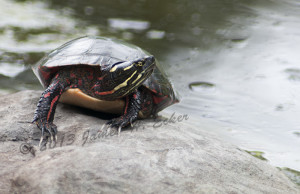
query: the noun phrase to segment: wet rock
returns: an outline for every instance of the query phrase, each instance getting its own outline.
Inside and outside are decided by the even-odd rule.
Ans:
[[[35,126],[26,122],[31,121],[35,107],[41,93],[40,91],[23,91],[17,93],[0,97],[0,137],[1,142],[0,153],[0,193],[159,193],[300,193],[299,188],[277,169],[265,162],[253,157],[240,149],[208,134],[204,129],[194,129],[183,123],[170,123],[154,127],[156,123],[152,120],[142,121],[132,128],[124,130],[119,137],[114,130],[108,131],[103,124],[107,121],[103,119],[103,115],[66,105],[59,104],[56,113],[55,122],[59,129],[57,145],[48,143],[46,147],[38,148],[40,132]]]

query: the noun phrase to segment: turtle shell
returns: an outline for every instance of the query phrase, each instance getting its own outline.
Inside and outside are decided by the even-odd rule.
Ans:
[[[136,60],[142,57],[150,56],[150,54],[137,46],[118,40],[109,38],[90,36],[85,36],[69,41],[51,52],[39,61],[33,68],[34,72],[43,86],[48,87],[54,75],[62,66],[77,65],[83,65],[99,66],[100,69],[109,68],[114,64],[120,62]],[[151,76],[142,84],[152,92],[154,107],[154,113],[155,113],[178,101],[174,92],[171,84],[157,61],[156,62],[156,67]]]

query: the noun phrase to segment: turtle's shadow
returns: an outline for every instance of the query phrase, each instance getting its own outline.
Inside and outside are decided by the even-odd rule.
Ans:
[[[61,109],[63,109],[65,111],[81,114],[98,118],[104,120],[109,120],[117,117],[121,115],[106,113],[97,111],[85,108],[72,105],[65,104],[61,103]]]

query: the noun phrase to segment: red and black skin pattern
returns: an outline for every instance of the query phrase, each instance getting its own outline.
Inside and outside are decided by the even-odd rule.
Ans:
[[[54,137],[57,133],[57,127],[53,123],[56,107],[61,94],[66,90],[70,88],[79,88],[83,92],[94,97],[107,100],[106,97],[99,95],[99,90],[102,85],[105,89],[105,85],[110,84],[104,78],[109,76],[100,72],[99,67],[84,65],[75,65],[71,66],[61,67],[52,79],[47,89],[42,93],[35,112],[33,122],[35,122],[40,129],[43,137],[45,132]],[[124,114],[118,118],[114,118],[107,123],[114,127],[121,127],[121,128],[133,123],[137,118],[140,110],[146,117],[152,115],[153,101],[151,91],[143,86],[141,86],[130,94],[125,97],[125,103]],[[111,100],[115,100],[112,97]]]
[[[151,93],[150,93],[147,88],[141,87],[138,89],[133,93],[128,96],[125,97],[125,103],[124,112],[122,116],[111,120],[106,124],[110,124],[113,127],[121,127],[121,128],[133,123],[133,122],[137,120],[139,111],[142,111],[143,115],[144,115],[148,116],[152,114],[153,101]]]
[[[41,129],[42,135],[43,137],[45,131],[49,133],[51,137],[52,136],[56,135],[57,131],[57,127],[53,123],[55,111],[59,98],[63,92],[66,84],[55,78],[50,86],[43,92],[41,97],[38,103],[37,108],[35,112],[33,122],[36,122],[37,126]]]

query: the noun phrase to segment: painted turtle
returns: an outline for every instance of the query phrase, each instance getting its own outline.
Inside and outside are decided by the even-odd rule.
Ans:
[[[174,92],[170,83],[161,69],[154,57],[145,51],[138,47],[118,40],[108,38],[85,36],[68,42],[51,52],[39,61],[32,69],[41,83],[46,89],[43,93],[37,105],[33,121],[42,131],[41,143],[44,136],[44,132],[48,132],[51,138],[56,137],[57,132],[57,128],[53,123],[56,106],[59,101],[109,113],[116,113],[122,115],[107,122],[113,127],[120,129],[130,124],[139,118],[146,118],[179,101]]]

